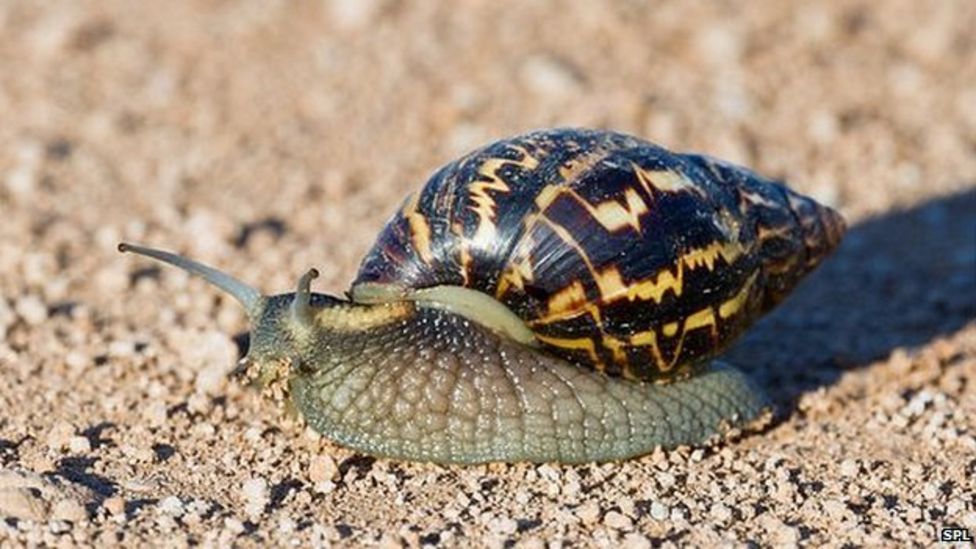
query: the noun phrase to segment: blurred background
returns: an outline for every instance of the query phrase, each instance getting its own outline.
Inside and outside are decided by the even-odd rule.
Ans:
[[[852,219],[972,185],[976,167],[976,4],[967,0],[909,1],[838,0],[826,3],[681,1],[551,2],[336,0],[315,2],[184,0],[168,2],[0,2],[0,199],[9,221],[1,228],[4,255],[20,253],[24,239],[73,257],[109,253],[120,237],[179,247],[208,259],[224,259],[246,225],[284,229],[287,256],[274,253],[268,240],[239,255],[273,254],[252,267],[277,288],[310,262],[326,266],[326,285],[343,285],[382,223],[408,191],[418,187],[438,166],[483,143],[538,127],[589,126],[627,131],[676,150],[697,150],[753,167],[843,210]]]
[[[698,151],[752,167],[844,212],[852,231],[835,257],[731,354],[770,386],[785,415],[774,432],[748,439],[749,451],[703,469],[759,460],[756,471],[815,482],[842,501],[853,491],[837,480],[838,449],[896,463],[936,461],[932,478],[890,475],[899,505],[941,506],[943,518],[976,524],[971,502],[949,507],[954,493],[916,490],[926,481],[965,486],[972,447],[892,419],[903,406],[941,414],[937,428],[972,433],[976,404],[964,389],[976,366],[976,7],[973,0],[673,1],[175,0],[161,2],[0,0],[0,404],[0,465],[71,479],[91,517],[129,511],[173,495],[210,501],[223,511],[189,529],[225,528],[247,502],[235,489],[251,474],[263,475],[283,501],[314,522],[343,510],[335,501],[308,506],[296,494],[323,499],[306,476],[308,454],[288,452],[296,444],[254,396],[223,382],[239,351],[230,337],[245,330],[243,312],[198,282],[115,253],[120,239],[177,250],[228,271],[269,292],[285,291],[311,265],[322,271],[319,291],[343,292],[384,221],[437,167],[487,142],[546,126],[587,126],[628,132],[678,151]],[[759,523],[729,519],[713,502],[768,511],[778,521],[763,532],[817,538],[843,529],[854,543],[871,544],[819,506],[798,510],[800,496],[768,509],[762,488],[741,494],[690,465],[687,483],[677,495],[648,495],[714,527],[712,538],[700,528],[683,542],[749,537]],[[443,494],[423,484],[409,495],[432,498],[413,510],[387,507],[403,494],[349,481],[339,498],[361,498],[360,514],[343,519],[368,530],[390,521],[433,528],[470,477],[466,471],[446,480]],[[559,500],[475,501],[476,509],[533,509],[546,532],[567,532],[550,511],[591,495]],[[885,543],[927,534],[922,514],[903,514],[897,527],[880,500],[859,518],[887,525]],[[614,484],[653,492],[655,473],[636,462],[624,467]],[[670,536],[688,524],[650,521],[614,502],[642,530]],[[515,469],[499,494],[541,481],[531,469]],[[256,440],[286,456],[276,463],[253,449]],[[328,446],[338,461],[349,452]],[[325,538],[346,538],[338,526]]]

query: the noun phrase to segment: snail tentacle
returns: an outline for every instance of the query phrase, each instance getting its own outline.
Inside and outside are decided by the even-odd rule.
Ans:
[[[317,269],[312,268],[300,277],[297,284],[297,289],[291,307],[291,314],[293,319],[301,325],[308,326],[311,322],[312,313],[311,300],[311,281],[320,275]]]
[[[256,319],[260,314],[264,298],[261,292],[230,275],[191,259],[166,251],[128,243],[120,243],[117,248],[120,253],[133,253],[149,257],[169,264],[201,277],[209,283],[219,288],[233,297],[242,305],[251,319]]]

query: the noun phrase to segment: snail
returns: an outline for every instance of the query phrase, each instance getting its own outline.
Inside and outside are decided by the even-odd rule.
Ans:
[[[846,227],[839,213],[745,168],[701,155],[675,153],[635,137],[608,131],[553,128],[494,142],[443,167],[393,215],[364,259],[346,298],[311,292],[314,268],[299,278],[296,292],[268,296],[228,275],[179,255],[129,244],[118,248],[167,262],[204,278],[242,304],[253,328],[246,363],[257,378],[295,408],[312,428],[341,445],[381,457],[447,463],[514,461],[575,463],[626,459],[663,447],[704,444],[754,423],[771,408],[770,399],[743,372],[714,358],[762,314],[782,300],[839,242]]]

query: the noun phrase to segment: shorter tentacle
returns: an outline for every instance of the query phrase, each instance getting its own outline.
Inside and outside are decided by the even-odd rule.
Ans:
[[[301,324],[307,326],[311,321],[311,293],[310,289],[311,281],[319,276],[319,272],[313,268],[300,277],[294,299],[292,302],[291,309],[292,318]]]

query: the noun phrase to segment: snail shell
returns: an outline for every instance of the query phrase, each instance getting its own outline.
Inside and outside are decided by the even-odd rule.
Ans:
[[[764,393],[736,368],[712,360],[760,315],[781,300],[839,242],[845,226],[837,213],[743,168],[698,155],[677,154],[633,137],[609,132],[559,128],[496,142],[445,166],[393,216],[362,263],[348,300],[310,292],[314,269],[302,276],[294,293],[266,296],[229,275],[168,252],[124,244],[119,249],[153,257],[200,275],[236,298],[246,309],[253,326],[248,361],[263,383],[280,388],[312,427],[341,444],[366,452],[395,458],[442,462],[531,461],[585,462],[627,458],[661,446],[704,443],[734,427],[748,426],[769,407]]]
[[[611,376],[663,381],[684,375],[724,349],[762,313],[773,305],[836,244],[844,225],[835,212],[744,169],[698,155],[675,154],[647,142],[617,133],[580,130],[549,130],[500,141],[445,166],[393,216],[364,260],[351,290],[354,301],[384,301],[425,288],[448,285],[469,288],[493,297],[519,317],[546,351]]]

